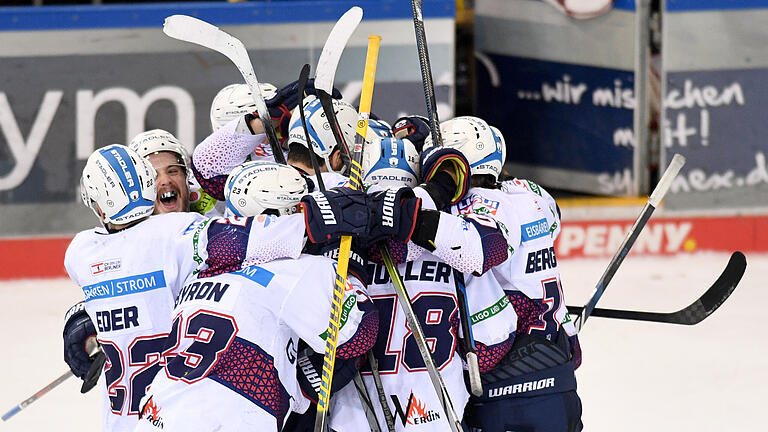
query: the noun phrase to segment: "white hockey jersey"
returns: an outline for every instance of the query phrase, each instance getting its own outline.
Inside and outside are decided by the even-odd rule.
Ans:
[[[244,219],[206,219],[195,213],[172,213],[152,217],[124,230],[110,234],[102,229],[86,230],[76,235],[66,251],[65,264],[69,277],[83,289],[85,296],[85,307],[97,330],[97,337],[108,359],[103,371],[106,379],[103,430],[116,431],[132,430],[138,417],[140,400],[159,367],[160,354],[170,330],[174,301],[185,280],[194,273],[209,274],[245,265],[255,265],[280,257],[298,257],[304,244],[302,215],[280,217],[266,216]],[[223,243],[229,247],[213,254],[208,254],[208,245],[220,250]]]
[[[553,198],[543,188],[532,182],[520,178],[503,182],[501,189],[471,188],[464,199],[452,208],[453,214],[473,214],[494,219],[501,225],[506,232],[510,253],[507,260],[479,278],[468,276],[467,283],[469,292],[500,284],[507,293],[513,297],[516,291],[539,303],[537,310],[530,314],[527,332],[549,339],[555,336],[561,325],[569,335],[575,335],[575,328],[568,314],[561,287],[554,243],[561,230],[559,211]]]
[[[379,311],[379,336],[373,350],[378,366],[388,406],[395,419],[395,431],[446,431],[450,428],[417,346],[384,265],[376,265],[369,269],[372,278],[368,291]],[[460,317],[457,303],[453,272],[450,266],[427,251],[423,251],[416,260],[399,265],[398,269],[412,302],[414,311],[422,326],[425,337],[444,381],[457,415],[461,420],[469,395],[463,379],[464,364],[459,354]],[[335,396],[331,410],[331,427],[338,431],[364,430],[368,425],[354,386],[348,385]],[[479,341],[492,346],[509,338],[509,329],[485,319],[473,327],[474,337]],[[476,310],[492,309],[505,296],[500,289],[490,290],[467,293]],[[368,394],[371,399],[382,430],[387,430],[382,407],[368,363],[361,370]],[[502,314],[493,313],[496,319],[510,318]]]
[[[309,401],[302,396],[296,377],[297,345],[300,337],[316,352],[323,352],[335,277],[335,262],[325,257],[303,255],[297,260],[283,259],[211,277],[189,281],[178,296],[173,314],[174,320],[169,344],[163,354],[165,365],[155,378],[149,391],[150,397],[136,431],[208,431],[279,430],[289,409],[303,413]],[[364,323],[365,310],[373,310],[371,302],[361,285],[348,284],[342,309],[342,319],[339,334],[339,349],[344,350],[362,323],[374,328],[376,320]],[[356,337],[376,337],[364,331]]]

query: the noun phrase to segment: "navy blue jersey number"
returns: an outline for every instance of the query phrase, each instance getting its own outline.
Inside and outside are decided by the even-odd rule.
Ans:
[[[162,334],[160,335],[142,337],[136,338],[129,347],[129,366],[140,368],[132,374],[130,381],[130,401],[129,414],[138,414],[140,410],[140,402],[158,371],[162,366],[160,362],[162,352],[168,335]]]
[[[555,314],[561,306],[563,296],[559,281],[557,278],[546,279],[541,282],[543,293],[541,301],[546,309],[539,315],[540,324],[531,325],[528,331],[529,334],[537,334],[547,339],[552,338],[559,330],[561,323],[556,319]]]
[[[99,340],[101,348],[106,355],[107,359],[104,366],[104,372],[110,405],[111,411],[115,414],[121,415],[127,392],[125,386],[119,384],[122,380],[124,373],[124,362],[122,353],[115,344],[103,340]]]
[[[100,340],[101,348],[107,356],[104,372],[110,403],[111,411],[116,414],[121,414],[126,401],[129,400],[128,415],[138,415],[140,400],[145,394],[151,382],[158,371],[163,366],[160,362],[163,347],[166,343],[167,334],[161,334],[136,338],[128,347],[128,356],[127,360],[121,351],[112,342]],[[126,368],[126,359],[129,366],[139,368],[130,376],[128,389],[119,383],[123,380]]]
[[[189,383],[193,383],[206,377],[218,360],[223,352],[228,349],[239,330],[233,317],[211,311],[201,310],[191,315],[188,319],[183,320],[179,316],[174,322],[175,327],[172,334],[178,335],[177,339],[180,343],[180,337],[187,339],[192,339],[192,343],[185,349],[179,352],[166,352],[166,371],[169,377]],[[181,325],[183,321],[187,321],[182,332]]]
[[[457,301],[453,295],[442,293],[420,293],[412,299],[413,310],[420,324],[436,365],[440,370],[450,362],[456,349],[458,335]],[[379,312],[379,335],[373,349],[374,354],[377,359],[380,373],[397,373],[400,363],[410,371],[421,371],[426,370],[424,363],[412,332],[406,323],[407,332],[402,343],[402,350],[395,350],[391,348],[394,330],[397,301],[395,294],[380,296],[374,296],[374,302]],[[366,363],[364,371],[371,371]]]

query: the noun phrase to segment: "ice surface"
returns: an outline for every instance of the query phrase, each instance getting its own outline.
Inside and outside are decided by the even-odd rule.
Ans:
[[[592,318],[586,324],[580,337],[585,359],[577,374],[584,411],[583,419],[586,431],[738,431],[759,430],[764,423],[763,409],[768,396],[768,339],[763,328],[768,300],[768,255],[747,255],[747,271],[740,285],[724,305],[705,321],[693,327]],[[0,282],[0,326],[5,332],[0,371],[0,411],[4,413],[60,375],[67,367],[62,359],[61,327],[66,309],[82,297],[82,292],[66,279]],[[711,253],[658,258],[629,256],[599,302],[600,307],[627,308],[657,311],[674,311],[691,303],[715,280],[728,261],[728,255]],[[94,431],[100,427],[101,384],[87,395],[79,394],[80,380],[70,379],[0,426],[5,431]],[[559,262],[568,305],[584,304],[609,259],[573,259]]]

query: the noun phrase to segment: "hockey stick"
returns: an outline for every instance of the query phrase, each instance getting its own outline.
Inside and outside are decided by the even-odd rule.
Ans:
[[[93,361],[84,379],[80,390],[83,394],[89,391],[95,386],[97,382],[106,359],[104,352],[100,350],[95,338],[89,338],[86,342],[86,348]],[[71,371],[67,371],[59,377],[41,389],[33,395],[20,403],[7,412],[2,416],[2,420],[6,421],[18,413],[32,403],[74,375]]]
[[[349,38],[361,21],[363,13],[361,8],[355,6],[349,9],[337,22],[330,33],[321,53],[316,70],[315,85],[316,93],[331,128],[335,141],[339,146],[343,156],[345,166],[344,173],[349,173],[353,158],[336,119],[332,101],[333,84],[338,63]],[[362,187],[360,183],[356,188]],[[353,176],[349,175],[352,181]]]
[[[353,381],[365,412],[365,414],[372,432],[381,432],[378,421],[376,417],[372,402],[368,394],[367,388],[359,372],[354,375]]]
[[[450,428],[454,432],[459,432],[463,431],[460,420],[457,415],[444,382],[433,360],[430,349],[426,342],[422,328],[413,310],[411,301],[406,289],[386,247],[380,246],[379,250],[397,295],[400,306],[405,312],[406,320],[423,359],[431,381],[440,400],[443,410],[446,414]]]
[[[200,45],[221,53],[231,60],[240,72],[249,88],[256,106],[259,117],[265,129],[275,161],[282,164],[286,163],[278,138],[251,62],[247,51],[242,42],[217,27],[199,19],[184,15],[173,15],[166,18],[163,28],[163,32],[170,37]]]
[[[336,282],[330,320],[326,340],[326,345],[321,386],[318,396],[318,406],[314,432],[324,432],[327,418],[328,404],[335,360],[335,354],[338,341],[338,330],[341,312],[341,307],[351,250],[351,236],[343,236],[340,243]],[[372,98],[378,52],[381,38],[377,36],[370,36],[365,66],[358,124],[358,134],[364,136],[367,129],[367,120]],[[351,160],[352,166],[350,181],[350,188],[359,190],[362,186],[360,163],[362,156],[362,144],[359,151],[355,151]],[[330,104],[330,110],[323,104],[323,108],[332,130],[337,130],[339,127]],[[335,136],[337,143],[342,147],[343,138]],[[317,78],[315,82],[319,97],[323,97],[317,83]],[[330,93],[325,93],[326,97],[330,98]],[[327,82],[323,84],[320,85],[333,85]],[[333,39],[329,36],[329,41]]]
[[[320,191],[324,191],[325,187],[319,168],[317,156],[313,150],[304,111],[304,92],[309,76],[310,68],[309,64],[305,64],[301,70],[298,82],[298,105],[304,133],[308,148],[311,162],[315,175],[318,187]]]
[[[654,211],[668,191],[673,181],[685,163],[685,157],[676,153],[669,165],[651,194],[646,204],[632,227],[608,265],[594,290],[592,295],[581,311],[574,323],[577,331],[581,329],[588,318],[592,314],[595,307],[616,272]]]
[[[422,0],[411,0],[418,53],[426,104],[432,139],[436,146],[442,146],[443,142],[439,125],[436,100],[424,26],[422,10]],[[469,311],[463,274],[454,269],[453,273],[461,320],[471,392],[480,397],[483,393],[475,342],[471,327],[471,316]]]
[[[599,317],[687,325],[695,325],[702,321],[714,312],[728,299],[739,283],[746,269],[746,260],[744,254],[738,251],[733,253],[725,269],[716,281],[695,302],[684,308],[674,312],[651,312],[594,308],[592,316]],[[576,306],[568,306],[569,313],[579,314],[583,308]]]
[[[106,361],[106,354],[99,349],[97,354],[95,355],[94,360],[89,369],[85,377],[84,377],[80,392],[83,394],[91,390],[97,383],[102,371],[104,365]]]
[[[6,421],[50,391],[71,377],[74,376],[71,371],[67,370],[66,372],[28,398],[23,401],[2,415],[2,420]]]
[[[304,91],[309,78],[310,64],[305,64],[302,68],[297,84],[298,90],[298,105],[300,108],[300,115],[306,142],[308,143],[311,162],[316,178],[319,190],[324,191],[326,190],[317,161],[317,157],[312,148],[304,111]],[[380,432],[379,423],[375,416],[375,412],[372,407],[372,403],[368,394],[367,389],[358,370],[355,374],[354,381],[364,410],[372,431],[376,432]],[[388,406],[383,408],[386,416]],[[380,395],[383,390],[378,388]]]
[[[389,407],[386,397],[378,366],[378,361],[374,356],[372,351],[368,351],[368,357],[369,363],[380,403],[384,414],[387,427],[389,432],[394,432],[395,430],[394,418]]]

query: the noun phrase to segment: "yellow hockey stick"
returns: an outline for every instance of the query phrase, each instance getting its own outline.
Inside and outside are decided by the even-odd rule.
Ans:
[[[325,432],[333,370],[335,365],[335,360],[344,291],[351,248],[352,236],[343,236],[341,239],[334,292],[331,309],[331,315],[327,332],[321,384],[318,396],[317,412],[314,432]],[[350,187],[357,190],[362,188],[361,165],[362,151],[368,126],[378,54],[381,36],[369,36],[369,40],[362,89],[353,156],[351,161],[350,180]],[[338,127],[338,123],[329,116],[329,122],[336,123],[331,125],[332,129]],[[339,145],[343,149],[345,145]]]

